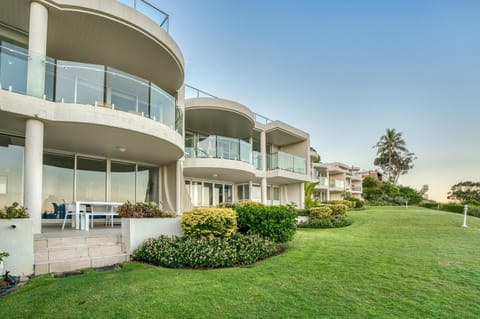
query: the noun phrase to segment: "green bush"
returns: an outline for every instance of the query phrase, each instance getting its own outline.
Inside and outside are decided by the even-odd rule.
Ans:
[[[120,217],[125,218],[168,218],[175,217],[175,213],[162,211],[161,209],[157,207],[156,203],[152,202],[145,203],[143,202],[132,203],[128,201],[119,207],[118,207],[117,211]]]
[[[441,210],[458,213],[463,213],[464,211],[464,205],[462,204],[451,203],[447,204],[444,204],[440,205],[439,209]]]
[[[426,208],[435,209],[439,208],[439,203],[432,201],[424,201],[420,203],[419,206]]]
[[[213,238],[214,237],[229,237],[235,234],[237,230],[237,217],[235,211],[229,208],[198,208],[183,214],[181,220],[181,224],[183,231],[186,236],[203,237]]]
[[[326,218],[320,219],[311,219],[310,221],[302,223],[299,224],[298,227],[303,228],[337,228],[349,226],[352,224],[352,220],[349,218],[345,216],[331,216]]]
[[[236,208],[239,231],[245,234],[257,234],[262,236],[275,242],[286,242],[292,239],[296,230],[296,212],[291,213],[288,207],[282,206],[270,206],[248,205],[244,205],[242,206],[237,206]]]
[[[464,205],[462,204],[453,203],[450,203],[446,204],[439,204],[438,209],[445,211],[457,213],[462,214],[464,213]],[[480,217],[480,207],[472,205],[468,205],[467,215],[476,217]],[[433,207],[436,208],[438,207]]]
[[[310,214],[310,210],[306,209],[295,209],[295,212],[297,216],[309,216]]]
[[[245,201],[239,202],[234,206],[266,206],[263,203],[251,200],[247,200]]]
[[[352,196],[348,196],[344,198],[354,204],[353,208],[363,208],[364,206],[364,201],[360,199],[356,198]]]
[[[278,248],[276,244],[257,235],[246,236],[241,234],[236,234],[231,237],[225,238],[221,238],[169,237],[163,236],[156,239],[149,239],[136,250],[134,252],[132,256],[134,260],[141,261],[164,267],[175,268],[210,268],[227,267],[239,265],[248,265],[265,258],[269,257],[277,252]]]
[[[321,205],[317,207],[329,207],[332,211],[332,216],[345,216],[347,211],[347,206],[342,204],[335,204],[337,205],[331,204],[321,204]]]
[[[324,206],[320,206],[318,207],[312,207],[310,210],[310,217],[313,219],[322,219],[330,217],[332,214],[332,209],[329,207]]]
[[[21,206],[16,202],[15,202],[10,206],[6,206],[2,209],[0,209],[0,219],[5,219],[24,218],[29,218],[29,214],[27,213],[26,208]]]
[[[347,209],[351,208],[355,208],[355,203],[349,200],[331,200],[326,202],[328,203],[326,204],[337,205],[344,205],[348,208]]]

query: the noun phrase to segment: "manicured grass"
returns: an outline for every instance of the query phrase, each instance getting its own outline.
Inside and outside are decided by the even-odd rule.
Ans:
[[[337,229],[299,229],[287,253],[261,262],[249,268],[234,268],[203,271],[199,270],[172,270],[135,263],[127,263],[123,269],[100,273],[89,271],[83,275],[59,279],[43,276],[35,279],[14,293],[0,299],[1,318],[323,318],[478,318],[480,314],[480,219],[469,218],[469,229],[463,229],[461,215],[420,208],[384,208],[378,207],[349,213],[355,222],[351,227]]]

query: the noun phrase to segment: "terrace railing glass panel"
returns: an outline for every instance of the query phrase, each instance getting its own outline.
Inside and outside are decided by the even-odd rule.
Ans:
[[[186,137],[185,153],[187,158],[215,158],[240,161],[246,162],[252,164],[252,148],[251,144],[239,139],[214,135],[208,136],[197,134],[192,134],[191,132],[187,132]]]
[[[306,174],[306,159],[301,157],[286,153],[282,152],[278,152],[269,154],[268,169],[270,170],[279,169],[288,171],[302,174]]]
[[[253,165],[255,166],[256,170],[261,170],[263,169],[262,164],[262,156],[261,152],[255,151],[252,152]]]
[[[28,64],[30,60],[42,59],[44,62],[45,84],[43,98],[50,101],[103,106],[122,111],[131,112],[151,119],[161,123],[183,135],[183,113],[181,109],[176,107],[176,101],[174,97],[153,83],[119,70],[101,65],[59,60],[30,53],[24,48],[2,41],[0,47],[0,89],[27,95],[27,84]]]
[[[149,18],[160,26],[168,33],[169,31],[169,15],[158,8],[152,2],[144,0],[117,0],[117,1],[137,10],[138,11]]]

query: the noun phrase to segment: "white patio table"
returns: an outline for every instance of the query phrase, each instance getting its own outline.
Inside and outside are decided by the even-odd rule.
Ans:
[[[117,207],[124,204],[120,202],[84,201],[76,201],[75,204],[75,223],[76,229],[80,229],[84,230],[89,231],[89,219],[95,216],[111,216],[111,222],[113,228],[113,220],[114,216],[118,215],[117,211]],[[85,206],[90,205],[92,211],[88,212],[86,211],[81,211],[81,206],[83,205]],[[97,207],[106,207],[106,210],[98,211],[94,209],[95,205]],[[81,223],[80,220],[80,216],[81,218]]]

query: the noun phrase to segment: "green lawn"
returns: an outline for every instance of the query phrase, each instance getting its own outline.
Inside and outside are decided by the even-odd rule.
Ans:
[[[480,219],[469,218],[469,229],[461,229],[462,215],[412,207],[408,209],[387,207],[369,209],[349,213],[355,223],[348,228],[328,230],[299,230],[287,253],[261,262],[249,268],[235,268],[203,271],[199,270],[171,270],[135,263],[127,263],[123,269],[100,273],[89,271],[83,275],[60,279],[44,276],[34,279],[14,293],[0,299],[0,318],[323,318],[364,318],[368,317],[387,318],[480,318]]]

